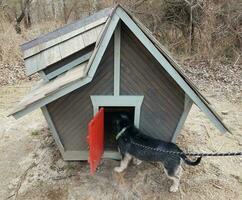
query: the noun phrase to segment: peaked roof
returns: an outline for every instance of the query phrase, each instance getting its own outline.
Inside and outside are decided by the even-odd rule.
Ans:
[[[222,133],[223,132],[230,131],[222,121],[218,114],[214,111],[209,102],[199,91],[198,89],[181,70],[179,66],[171,57],[168,51],[160,44],[146,27],[121,6],[117,5],[109,15],[104,27],[96,41],[96,44],[93,52],[89,60],[82,69],[82,73],[78,76],[73,76],[63,75],[57,78],[53,81],[48,82],[34,90],[20,102],[17,106],[10,114],[17,118],[18,118],[35,109],[41,107],[90,82],[94,75],[103,55],[112,36],[117,25],[120,20],[126,25],[157,60],[161,65],[175,81],[193,101],[208,117]],[[67,77],[68,81],[63,81]],[[67,31],[68,26],[64,27]],[[54,84],[57,87],[53,87]],[[47,88],[53,88],[51,90]],[[52,92],[45,92],[50,91]]]

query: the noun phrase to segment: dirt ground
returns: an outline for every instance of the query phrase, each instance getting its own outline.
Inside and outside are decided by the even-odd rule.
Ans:
[[[232,200],[242,199],[242,157],[229,157],[203,158],[201,164],[196,167],[183,166],[184,172],[182,178],[179,192],[173,194],[169,192],[169,188],[171,181],[167,179],[162,169],[156,165],[151,163],[143,163],[138,166],[130,165],[126,172],[119,174],[114,173],[112,169],[120,163],[118,161],[110,160],[103,160],[95,176],[90,176],[87,162],[64,162],[61,158],[59,153],[47,128],[46,123],[39,109],[38,110],[18,120],[11,118],[5,116],[12,107],[30,88],[30,83],[23,83],[20,85],[6,86],[0,87],[0,199],[51,199],[55,200],[68,199],[89,199],[169,199],[173,200],[180,199],[192,200],[197,199],[218,199],[223,200],[234,199]],[[225,99],[222,94],[213,95],[207,91],[206,95],[215,106],[216,110],[220,111],[225,122],[231,130],[233,134],[221,135],[200,110],[194,105],[183,130],[177,141],[182,148],[187,151],[200,152],[215,152],[238,151],[242,151],[242,97],[233,103]]]

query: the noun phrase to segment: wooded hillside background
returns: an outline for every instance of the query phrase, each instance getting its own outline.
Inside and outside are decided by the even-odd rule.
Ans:
[[[242,0],[115,0],[15,0],[0,0],[0,70],[6,74],[7,78],[0,78],[0,83],[5,84],[17,81],[16,77],[20,79],[25,77],[23,67],[23,63],[19,46],[22,43],[42,34],[93,13],[103,8],[115,5],[117,3],[121,4],[132,13],[151,30],[155,36],[174,56],[182,66],[184,70],[191,74],[196,71],[195,75],[199,77],[205,77],[230,82],[241,76],[242,48]],[[233,83],[240,88],[240,82]]]

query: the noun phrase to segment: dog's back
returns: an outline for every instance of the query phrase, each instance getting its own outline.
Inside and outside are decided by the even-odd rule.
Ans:
[[[153,138],[150,137],[143,134],[136,128],[132,126],[131,126],[126,129],[124,134],[122,135],[118,141],[118,143],[120,150],[122,154],[129,153],[137,158],[141,160],[148,161],[166,161],[166,160],[171,158],[180,160],[180,156],[178,155],[171,155],[170,158],[167,157],[167,153],[161,152],[164,151],[182,152],[182,151],[176,144],[169,142],[167,142]]]

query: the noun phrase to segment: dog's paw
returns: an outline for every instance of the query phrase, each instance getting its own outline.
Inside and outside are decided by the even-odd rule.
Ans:
[[[170,188],[170,192],[177,192],[178,191],[178,187],[174,185],[173,184]]]
[[[124,169],[120,167],[115,167],[114,170],[115,172],[120,173],[124,171]]]

